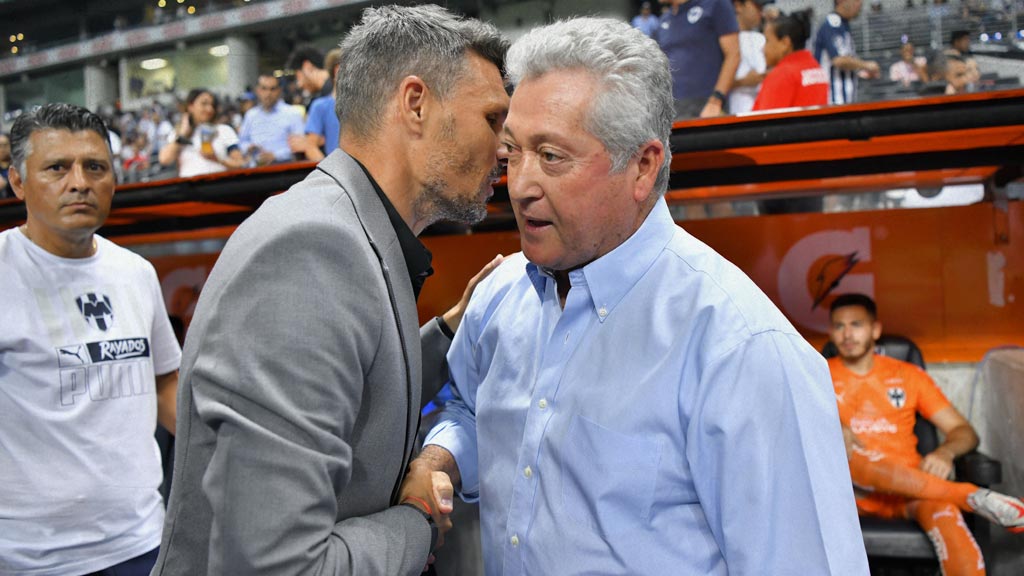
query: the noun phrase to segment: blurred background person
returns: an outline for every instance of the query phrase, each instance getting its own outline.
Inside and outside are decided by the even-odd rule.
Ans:
[[[11,152],[10,137],[4,133],[0,133],[0,199],[14,197],[13,193],[8,184],[8,175],[11,163]]]
[[[753,107],[754,111],[782,108],[814,106],[825,106],[828,102],[828,75],[805,47],[810,33],[811,10],[806,10],[787,15],[783,14],[765,27],[766,42],[764,49],[766,63],[769,69]]]
[[[258,75],[256,93],[259,104],[246,111],[239,134],[239,145],[250,167],[256,165],[262,166],[277,162],[289,162],[294,160],[293,150],[289,143],[290,138],[303,136],[303,118],[289,105],[283,102],[281,98],[282,89],[280,79],[268,73]]]
[[[333,91],[328,70],[324,69],[324,53],[313,45],[305,44],[295,48],[289,56],[286,62],[285,67],[287,71],[294,73],[295,84],[303,93],[303,105],[307,104],[319,97],[332,95]]]
[[[178,164],[178,177],[188,177],[219,172],[244,166],[245,160],[238,146],[238,137],[234,129],[225,124],[213,124],[217,114],[218,104],[216,96],[206,88],[197,88],[190,91],[186,99],[185,108],[176,130],[170,135],[167,143],[160,151],[159,160],[164,166]]]
[[[340,126],[335,106],[336,101],[333,91],[330,95],[318,97],[310,105],[305,126],[305,135],[301,137],[293,137],[290,141],[294,152],[304,154],[307,160],[314,161],[319,161],[338,147],[339,143]],[[327,84],[333,86],[336,78],[341,59],[341,52],[339,47],[328,52],[324,59],[324,64],[331,76]]]
[[[765,26],[766,41],[764,51],[766,62],[769,69],[753,107],[753,111],[813,106],[826,106],[828,102],[828,76],[811,54],[805,47],[810,34],[812,11],[808,9],[790,14],[781,14],[772,22]],[[779,214],[822,211],[823,198],[808,196],[763,200],[758,201],[758,209],[761,214]]]
[[[862,0],[835,0],[834,11],[828,15],[818,30],[813,46],[814,56],[829,77],[829,101],[833,104],[844,104],[856,102],[858,76],[862,74],[867,78],[877,78],[880,74],[880,68],[877,62],[858,58],[849,23],[860,14],[862,7]]]
[[[639,14],[632,19],[631,24],[634,28],[641,30],[647,36],[652,37],[659,24],[659,18],[652,13],[651,3],[645,0],[641,5]]]
[[[956,30],[951,33],[950,40],[950,46],[943,52],[947,56],[959,57],[967,67],[967,81],[968,87],[965,91],[973,91],[973,86],[976,86],[980,80],[980,71],[976,60],[973,56],[970,47],[971,39],[969,30]]]
[[[764,52],[765,38],[761,32],[762,14],[761,0],[732,0],[739,27],[740,64],[737,69],[732,89],[729,94],[729,113],[734,114],[749,112],[752,108],[765,73],[766,67]]]
[[[893,81],[899,82],[904,86],[909,86],[915,82],[925,82],[929,81],[929,76],[927,70],[927,60],[923,57],[915,57],[915,48],[913,43],[909,42],[905,42],[901,47],[901,59],[890,66],[889,71],[889,78]]]
[[[934,65],[932,67],[935,72],[935,78],[946,82],[944,92],[947,95],[965,94],[971,91],[971,71],[968,64],[965,59],[959,56],[942,54],[936,56]]]
[[[672,76],[677,118],[710,117],[722,115],[727,103],[727,97],[740,62],[740,53],[738,36],[739,28],[734,10],[729,0],[661,0],[670,6],[670,10],[662,16],[654,37],[669,59]]]

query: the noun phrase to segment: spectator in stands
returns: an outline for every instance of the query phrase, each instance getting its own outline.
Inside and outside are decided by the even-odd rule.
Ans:
[[[647,36],[652,37],[656,30],[659,24],[659,17],[653,15],[650,1],[644,1],[641,5],[639,14],[632,19],[632,26],[642,31]]]
[[[811,10],[806,10],[787,15],[783,14],[765,27],[766,43],[764,49],[765,60],[769,69],[753,107],[755,111],[784,108],[815,106],[823,106],[828,104],[828,75],[805,47],[810,33]]]
[[[499,174],[498,137],[509,103],[500,70],[507,44],[496,28],[475,20],[457,18],[437,5],[370,7],[342,41],[343,59],[336,84],[343,144],[303,181],[266,202],[234,232],[205,283],[191,325],[183,361],[181,429],[166,528],[155,575],[284,574],[419,575],[437,539],[450,527],[451,483],[444,474],[419,474],[406,468],[415,443],[420,408],[436,394],[447,374],[444,356],[471,290],[467,292],[455,319],[446,314],[416,330],[416,299],[430,272],[430,254],[415,236],[440,218],[476,223],[486,215],[486,201]]]
[[[762,20],[761,0],[733,0],[736,17],[740,28],[739,39],[741,59],[736,74],[732,89],[729,94],[728,113],[735,114],[749,112],[752,108],[765,73],[766,67],[764,52],[765,38],[760,31]]]
[[[923,57],[916,57],[913,43],[907,41],[901,47],[901,59],[890,66],[889,71],[889,76],[890,80],[898,82],[907,87],[916,82],[929,82],[929,75],[927,69],[927,60]]]
[[[836,298],[831,305],[831,340],[839,352],[829,363],[845,437],[858,510],[862,515],[914,519],[929,536],[935,548],[945,576],[976,575],[985,573],[981,552],[961,515],[962,511],[973,512],[1014,532],[1024,532],[1024,504],[1020,500],[967,483],[947,481],[953,470],[953,460],[975,449],[979,439],[972,426],[951,404],[927,374],[914,365],[876,354],[875,342],[883,332],[874,301],[864,294],[845,294]],[[917,440],[913,430],[917,413],[931,422],[944,435],[944,443],[922,458],[916,450]]]
[[[958,56],[951,55],[943,57],[945,61],[942,76],[946,83],[945,94],[949,95],[962,94],[969,92],[971,86],[970,82],[971,76],[970,69],[965,59]]]
[[[123,167],[125,182],[137,182],[145,178],[150,167],[151,148],[145,132],[140,131],[128,134],[127,142],[122,149],[121,159]]]
[[[301,151],[309,161],[319,161],[338,147],[338,141],[340,130],[338,119],[335,109],[335,97],[333,93],[328,96],[322,96],[311,103],[305,126],[305,136],[296,143],[292,150]],[[330,82],[332,86],[340,63],[341,55],[340,48],[335,48],[328,52],[325,58],[325,65],[332,76]]]
[[[947,54],[959,56],[967,56],[970,52],[970,34],[968,30],[953,30],[950,35],[950,44],[946,51]]]
[[[238,146],[238,138],[234,130],[228,125],[213,123],[217,113],[218,104],[216,96],[206,88],[197,88],[190,91],[186,99],[186,108],[182,114],[177,129],[169,137],[167,142],[161,150],[159,156],[160,163],[167,166],[177,163],[179,177],[187,177],[218,172],[244,166],[245,160]]]
[[[107,129],[100,117],[82,108],[65,104],[48,104],[21,115],[12,126],[13,163],[9,174],[16,196],[25,202],[27,222],[0,233],[0,289],[6,304],[0,311],[0,462],[0,484],[3,496],[0,520],[0,572],[7,574],[80,574],[147,576],[155,562],[165,510],[159,491],[163,475],[154,433],[158,422],[170,431],[175,431],[177,374],[181,354],[168,319],[155,269],[141,257],[95,234],[110,212],[115,182]]]
[[[668,57],[673,77],[673,95],[676,101],[676,115],[680,118],[721,116],[726,109],[727,100],[740,60],[738,33],[739,29],[734,10],[729,0],[660,0],[670,6],[669,13],[663,14],[654,37]]]
[[[281,87],[279,79],[272,74],[264,73],[257,78],[256,94],[260,105],[252,108],[245,114],[239,134],[239,145],[249,164],[262,166],[277,162],[287,162],[294,160],[292,147],[288,144],[291,137],[301,137],[303,133],[303,118],[281,99]]]
[[[324,69],[324,53],[313,45],[299,45],[289,56],[285,64],[286,69],[294,73],[296,85],[309,96],[303,102],[310,102],[315,98],[331,95],[333,91],[328,70]]]
[[[966,30],[956,30],[951,33],[950,40],[950,46],[943,52],[947,56],[959,57],[965,64],[967,68],[967,81],[968,87],[965,91],[973,91],[980,80],[980,71],[976,60],[972,55],[970,48],[970,33]]]
[[[4,133],[0,133],[0,199],[13,197],[13,191],[9,188],[8,181],[8,174],[11,163],[11,155],[10,136]]]
[[[508,164],[509,194],[521,234],[522,252],[510,257],[476,290],[448,356],[456,398],[449,402],[410,470],[445,470],[465,498],[481,500],[481,545],[487,574],[588,574],[791,574],[797,564],[804,574],[867,574],[867,565],[843,459],[841,434],[825,363],[756,286],[734,266],[675,224],[663,197],[668,185],[673,108],[669,63],[654,42],[622,21],[584,17],[533,29],[509,49],[507,72],[515,88],[502,142]]]
[[[844,104],[856,102],[858,75],[862,75],[867,78],[876,78],[880,76],[880,69],[877,62],[858,58],[850,29],[849,22],[860,14],[862,7],[862,0],[835,0],[834,11],[828,15],[817,32],[813,46],[814,56],[824,69],[829,78],[829,101],[833,104]]]

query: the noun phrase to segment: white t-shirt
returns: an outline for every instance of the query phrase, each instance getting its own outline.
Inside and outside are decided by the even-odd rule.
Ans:
[[[83,259],[63,259],[41,249],[16,228],[0,232],[0,291],[6,302],[0,309],[0,575],[51,576],[92,573],[147,552],[159,546],[164,514],[159,488],[163,471],[154,435],[157,417],[155,375],[176,371],[182,355],[169,322],[154,267],[144,259],[96,235],[97,254]]]
[[[740,31],[739,36],[740,51],[741,59],[735,76],[737,80],[746,77],[752,70],[763,74],[767,68],[763,50],[766,41],[764,35],[755,31]],[[729,92],[729,113],[734,114],[749,112],[752,108],[761,84],[755,86],[735,87]]]
[[[191,139],[191,145],[182,147],[177,161],[179,177],[188,177],[219,172],[228,170],[223,164],[206,158],[201,153],[202,140],[204,131],[209,131],[213,137],[211,141],[215,155],[220,159],[226,159],[228,155],[228,148],[238,144],[238,136],[231,127],[223,124],[215,125],[206,124],[195,127]],[[177,139],[177,132],[172,131],[167,138],[168,143]]]

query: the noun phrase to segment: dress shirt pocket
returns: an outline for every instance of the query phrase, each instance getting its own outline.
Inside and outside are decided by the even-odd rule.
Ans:
[[[660,445],[658,441],[612,430],[575,414],[566,435],[561,466],[561,491],[563,508],[571,518],[605,536],[609,536],[639,529],[646,525],[650,515],[660,459]]]

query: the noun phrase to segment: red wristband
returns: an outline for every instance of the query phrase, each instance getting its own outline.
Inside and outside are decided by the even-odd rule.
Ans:
[[[425,509],[426,513],[432,516],[433,515],[432,510],[428,502],[421,498],[415,496],[407,496],[403,499],[403,503],[410,501],[415,502],[419,504]]]

